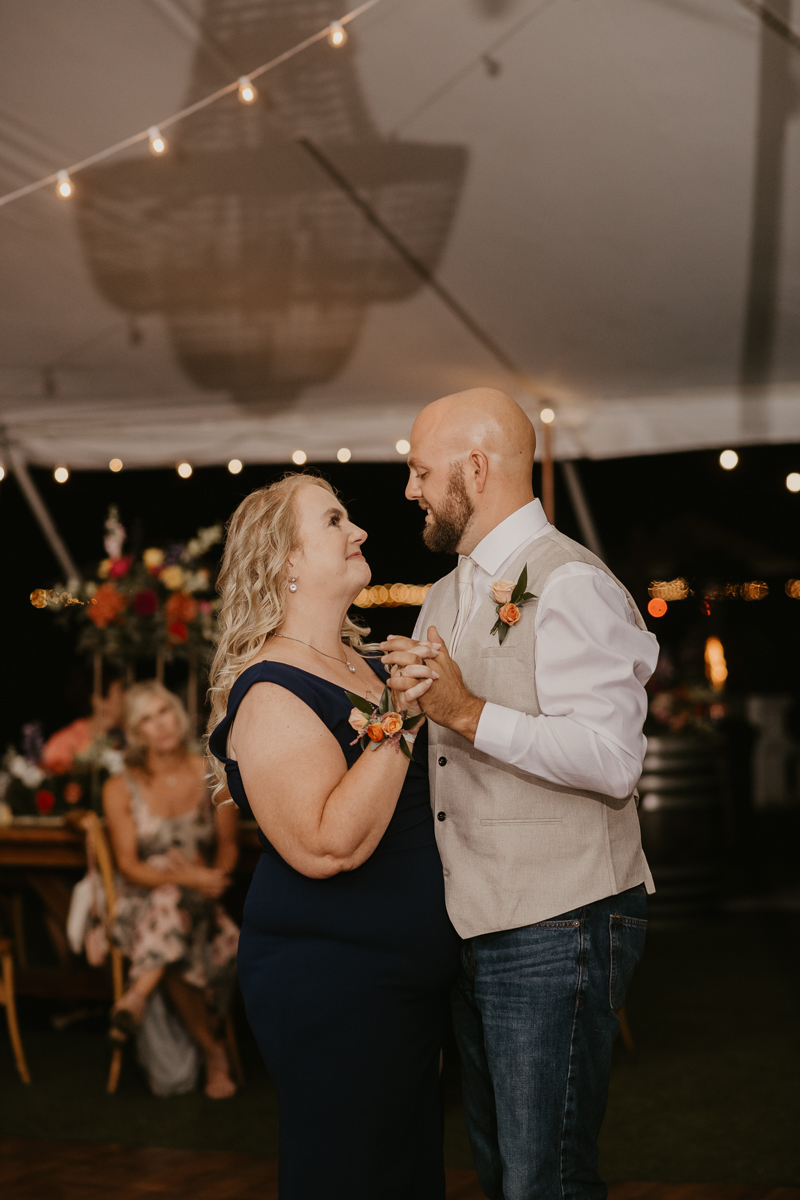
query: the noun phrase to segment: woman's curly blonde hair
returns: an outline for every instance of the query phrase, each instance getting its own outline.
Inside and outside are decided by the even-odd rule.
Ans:
[[[298,549],[298,532],[293,498],[298,488],[310,484],[321,487],[336,496],[335,489],[323,478],[307,473],[290,473],[278,481],[255,491],[243,500],[228,522],[226,544],[216,588],[222,600],[218,615],[217,650],[209,673],[211,712],[208,727],[209,735],[225,715],[231,687],[247,662],[263,649],[266,642],[285,622],[288,584],[287,561],[292,551]],[[346,615],[342,628],[341,638],[353,648],[361,646],[369,630],[358,625]],[[210,770],[219,790],[225,785],[224,765],[210,755]]]

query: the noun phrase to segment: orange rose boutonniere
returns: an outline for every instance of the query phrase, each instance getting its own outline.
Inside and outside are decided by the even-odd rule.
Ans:
[[[498,635],[498,641],[502,644],[510,628],[520,621],[522,615],[520,609],[528,600],[536,598],[534,594],[527,592],[527,564],[523,569],[516,584],[508,580],[497,580],[491,586],[491,593],[496,605],[497,620],[489,633]]]

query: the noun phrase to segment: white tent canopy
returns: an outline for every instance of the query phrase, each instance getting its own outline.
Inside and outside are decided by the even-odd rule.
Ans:
[[[800,127],[790,94],[800,74],[800,54],[734,0],[385,0],[353,22],[343,51],[321,43],[261,79],[257,104],[245,108],[234,96],[167,132],[169,149],[160,160],[139,149],[74,177],[75,195],[65,202],[49,187],[0,209],[0,426],[29,463],[98,469],[117,456],[127,466],[285,461],[299,448],[313,461],[332,460],[344,445],[356,460],[391,460],[420,408],[435,396],[480,384],[503,387],[535,414],[544,399],[556,409],[555,457],[608,457],[744,443],[800,441]],[[143,0],[111,5],[107,0],[29,0],[6,11],[0,61],[0,191],[10,190],[151,125],[343,15],[331,0]],[[408,268],[295,139],[314,143],[534,384],[528,393]],[[800,3],[778,0],[771,6],[799,24]]]

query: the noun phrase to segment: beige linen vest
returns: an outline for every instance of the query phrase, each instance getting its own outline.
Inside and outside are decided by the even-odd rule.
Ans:
[[[554,784],[479,752],[468,740],[429,721],[431,794],[438,846],[444,870],[447,908],[456,930],[464,938],[539,922],[645,882],[649,891],[655,890],[641,844],[636,792],[623,801]],[[468,688],[480,698],[536,716],[540,715],[534,676],[536,598],[525,604],[520,622],[510,629],[502,646],[489,632],[497,616],[491,595],[481,605],[462,636],[455,656]],[[569,562],[583,561],[601,569],[623,588],[637,626],[647,628],[631,596],[597,557],[555,529],[528,544],[505,574],[516,580],[527,562],[529,591],[539,598],[550,572]],[[430,589],[425,626],[435,625],[443,638],[448,639],[457,613],[455,570]]]

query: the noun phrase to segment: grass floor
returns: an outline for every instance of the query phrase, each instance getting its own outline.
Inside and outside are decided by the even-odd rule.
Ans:
[[[798,943],[800,916],[763,914],[756,917],[728,917],[702,924],[650,931],[647,951],[628,998],[628,1013],[637,1046],[635,1053],[615,1052],[608,1112],[601,1139],[601,1166],[608,1179],[791,1186],[800,1184],[800,1021]],[[50,1026],[54,1004],[22,999],[19,1012],[34,1085],[26,1087],[18,1081],[6,1037],[0,1036],[0,1132],[10,1135],[87,1140],[192,1149],[277,1153],[277,1107],[275,1094],[245,1024],[240,1027],[240,1045],[248,1079],[246,1088],[231,1101],[213,1103],[200,1094],[159,1100],[150,1095],[130,1053],[115,1097],[105,1095],[108,1052],[101,1018],[81,1022],[59,1033]],[[446,1161],[450,1167],[472,1165],[461,1110],[457,1068],[451,1057],[447,1075]]]

